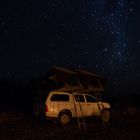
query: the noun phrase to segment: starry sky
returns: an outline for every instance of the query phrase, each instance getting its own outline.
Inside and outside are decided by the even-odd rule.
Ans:
[[[39,0],[5,0],[0,3],[0,73],[0,77],[15,80],[19,79],[28,80],[32,79],[34,77],[40,77],[46,74],[49,68],[53,66],[59,66],[79,68],[83,68],[95,73],[103,75],[109,79],[109,83],[114,92],[139,92],[140,90],[139,86],[140,80],[140,36],[140,0]]]

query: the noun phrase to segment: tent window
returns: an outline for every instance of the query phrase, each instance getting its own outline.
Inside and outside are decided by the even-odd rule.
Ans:
[[[76,76],[70,76],[68,79],[68,84],[72,85],[73,86],[78,86],[78,81]]]

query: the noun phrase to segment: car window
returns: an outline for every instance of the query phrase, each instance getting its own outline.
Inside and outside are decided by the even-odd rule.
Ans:
[[[85,95],[87,103],[88,102],[96,102],[96,99],[93,97],[89,95]]]
[[[81,102],[85,102],[84,96],[82,95],[74,95],[76,101],[79,102],[80,101]]]
[[[49,100],[54,101],[69,101],[69,95],[59,94],[52,94],[51,99]]]

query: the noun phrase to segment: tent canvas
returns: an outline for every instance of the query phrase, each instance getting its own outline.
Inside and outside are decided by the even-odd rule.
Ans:
[[[64,84],[63,85],[63,87],[58,89],[60,91],[69,91],[69,92],[78,90],[83,91],[91,92],[92,91],[97,92],[104,91],[104,89],[107,79],[102,76],[98,75],[95,74],[85,70],[81,69],[70,69],[62,67],[52,67],[50,70],[52,74],[49,78],[50,79],[56,82]]]

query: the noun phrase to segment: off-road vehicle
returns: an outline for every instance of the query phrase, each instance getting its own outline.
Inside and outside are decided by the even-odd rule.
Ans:
[[[71,120],[72,118],[79,117],[87,117],[96,116],[100,116],[104,122],[108,122],[110,117],[110,111],[109,113],[110,105],[110,104],[106,102],[102,102],[98,100],[95,96],[87,93],[79,93],[77,92],[71,93],[59,91],[52,91],[51,93],[50,91],[46,99],[45,106],[46,106],[45,113],[46,117],[53,118],[58,118],[59,122],[62,124],[68,124]]]

